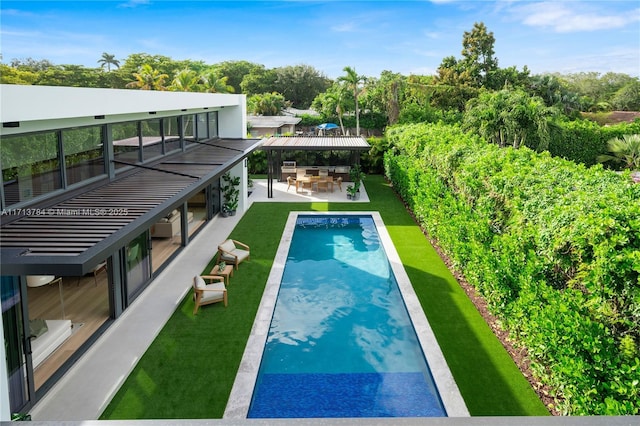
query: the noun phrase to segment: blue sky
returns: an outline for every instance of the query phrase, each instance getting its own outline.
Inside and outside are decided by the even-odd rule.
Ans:
[[[571,73],[584,71],[619,72],[640,77],[640,0],[614,1],[577,0],[567,1],[483,0],[469,1],[444,0],[384,1],[214,1],[122,0],[100,1],[1,1],[0,48],[4,64],[15,58],[47,59],[56,64],[76,64],[94,68],[104,51],[122,61],[132,53],[160,54],[179,60],[184,59],[201,60],[208,64],[231,60],[245,60],[273,67],[304,64],[310,65],[332,79],[342,75],[344,66],[353,66],[359,74],[376,77],[384,70],[405,74],[433,74],[445,56],[461,57],[463,33],[472,29],[474,22],[483,22],[495,37],[495,54],[501,67],[516,66],[520,71],[526,64],[534,75],[549,72]]]

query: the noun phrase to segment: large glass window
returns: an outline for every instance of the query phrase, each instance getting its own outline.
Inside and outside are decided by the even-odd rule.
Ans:
[[[63,149],[65,157],[65,161],[67,184],[70,185],[81,182],[87,179],[105,174],[103,133],[101,126],[96,126],[62,131],[63,145]]]
[[[179,121],[178,117],[162,118],[163,132],[165,144],[165,153],[168,153],[177,150],[181,149],[180,136],[180,130]]]
[[[27,373],[25,363],[25,354],[23,348],[23,316],[21,306],[21,297],[19,283],[17,277],[5,276],[1,276],[1,298],[4,345],[5,345],[5,360],[0,360],[0,362],[6,362],[9,389],[10,409],[11,412],[18,412],[28,401]]]
[[[0,161],[2,165],[2,175],[6,206],[26,201],[62,188],[60,169],[57,132],[46,132],[44,133],[3,137],[0,149]]]
[[[217,138],[218,136],[218,115],[217,111],[215,112],[210,112],[208,115],[209,124],[208,129],[210,138]]]
[[[142,291],[144,287],[149,281],[151,276],[150,251],[149,235],[148,231],[141,234],[127,245],[126,249],[127,271],[127,293],[128,301],[131,302]]]
[[[112,130],[114,150],[114,160],[129,163],[135,163],[139,162],[140,150],[140,140],[138,132],[138,122],[131,122],[129,123],[120,123],[112,125]],[[126,164],[115,162],[115,169],[126,167]]]
[[[159,118],[154,120],[146,120],[141,123],[143,152],[143,160],[145,161],[162,155],[162,143],[161,124]]]
[[[201,113],[196,115],[197,124],[196,128],[197,134],[197,140],[206,140],[208,137],[208,121],[206,113]]]
[[[196,127],[195,123],[196,117],[195,115],[186,115],[182,117],[183,119],[183,132],[185,144],[191,143],[196,140],[195,131],[195,127]]]

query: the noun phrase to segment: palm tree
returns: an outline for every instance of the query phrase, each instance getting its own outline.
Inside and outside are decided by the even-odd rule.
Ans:
[[[169,89],[173,91],[194,92],[198,92],[200,88],[199,85],[200,80],[200,76],[193,70],[187,68],[177,72],[169,88]]]
[[[335,111],[338,117],[342,134],[345,135],[345,131],[343,122],[344,106],[345,108],[344,90],[342,86],[340,86],[337,92],[326,92],[325,96],[327,100],[329,100],[333,103],[335,103]]]
[[[504,89],[497,92],[484,92],[480,96],[469,101],[463,121],[463,128],[473,130],[488,141],[503,147],[510,145],[516,149],[528,142],[530,147],[539,151],[547,150],[550,138],[548,118],[553,116],[555,110],[546,106],[541,98],[534,96],[530,96],[522,90],[510,90]]]
[[[623,163],[625,168],[628,168],[632,170],[640,170],[640,134],[634,134],[632,135],[625,135],[621,138],[616,138],[610,139],[607,143],[608,149],[611,153],[611,155],[606,154],[598,156],[597,159],[599,162],[612,161],[619,163]]]
[[[137,73],[132,73],[136,80],[127,84],[126,87],[131,88],[137,88],[143,90],[166,90],[164,83],[168,76],[167,74],[162,74],[157,70],[153,69],[151,65],[147,64],[143,64]]]
[[[285,100],[284,96],[276,92],[267,93],[252,95],[247,101],[247,106],[248,110],[257,115],[272,116],[281,115],[282,110],[290,106],[290,103]]]
[[[111,70],[111,65],[113,65],[119,68],[120,63],[119,61],[115,59],[115,55],[107,54],[109,53],[104,52],[99,60],[97,62],[102,65],[101,66],[104,70],[105,64],[109,73]]]
[[[204,91],[210,93],[232,93],[235,91],[234,87],[228,84],[228,76],[219,77],[218,73],[214,71],[211,71],[201,76],[201,82],[204,87]]]
[[[347,66],[343,70],[347,74],[338,78],[338,81],[344,82],[353,92],[355,103],[356,125],[356,135],[359,136],[360,134],[359,117],[359,107],[358,98],[361,92],[360,83],[364,82],[366,78],[365,76],[358,75],[355,70],[351,67]]]

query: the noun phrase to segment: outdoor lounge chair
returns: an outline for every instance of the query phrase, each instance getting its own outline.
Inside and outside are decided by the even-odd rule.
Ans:
[[[207,276],[195,276],[193,285],[194,291],[195,302],[193,314],[196,314],[200,306],[223,301],[226,308],[228,303],[227,296],[227,291],[224,282],[224,277],[220,276]],[[210,280],[208,285],[205,280]]]
[[[229,264],[234,264],[237,271],[238,265],[245,260],[250,260],[250,250],[249,246],[236,240],[228,239],[218,246],[219,261],[224,261]]]

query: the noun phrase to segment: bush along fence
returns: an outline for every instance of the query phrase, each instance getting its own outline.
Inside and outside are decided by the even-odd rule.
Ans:
[[[628,172],[620,174],[595,166],[590,168],[528,149],[498,148],[452,126],[440,124],[418,124],[390,128],[387,132],[390,148],[385,155],[385,173],[422,225],[439,244],[466,279],[480,291],[517,344],[527,348],[536,380],[551,387],[558,412],[571,415],[604,414],[640,414],[640,185],[631,182]]]
[[[596,164],[596,158],[602,154],[608,154],[607,141],[614,138],[620,138],[627,134],[640,134],[640,120],[637,120],[632,123],[621,123],[609,126],[601,126],[594,122],[586,120],[578,120],[574,121],[558,122],[551,127],[551,136],[548,151],[554,156],[560,157],[590,166]]]

